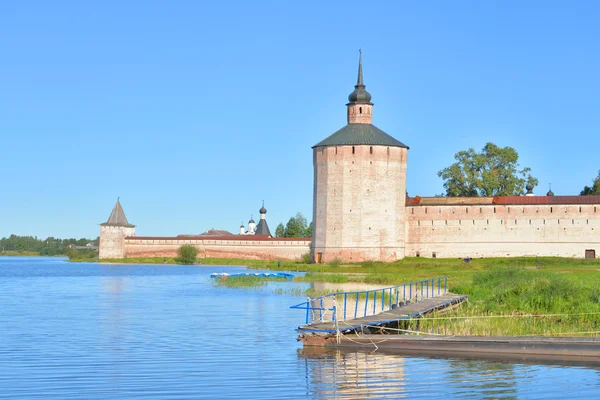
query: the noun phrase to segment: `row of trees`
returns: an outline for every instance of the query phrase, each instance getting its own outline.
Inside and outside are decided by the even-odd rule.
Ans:
[[[19,236],[14,234],[7,237],[3,237],[0,241],[0,253],[5,252],[35,252],[41,255],[46,255],[50,256],[55,255],[66,255],[69,249],[68,245],[80,246],[84,246],[90,242],[97,246],[98,244],[98,239],[89,239],[85,238],[77,239],[73,238],[63,239],[51,237],[44,239],[39,239],[33,236]]]
[[[303,238],[312,236],[312,220],[310,224],[307,223],[307,219],[299,211],[295,216],[291,217],[285,226],[280,222],[275,231],[275,236],[279,238],[285,237],[288,238]]]
[[[456,162],[438,172],[438,176],[444,180],[445,196],[452,197],[474,197],[481,196],[485,197],[519,195],[525,194],[525,185],[530,184],[535,187],[539,180],[531,175],[531,169],[527,167],[521,168],[518,162],[519,155],[515,149],[509,146],[505,147],[500,147],[492,143],[487,143],[479,153],[472,148],[465,151],[460,151],[454,155]],[[580,195],[600,195],[600,171],[591,186],[585,186]]]

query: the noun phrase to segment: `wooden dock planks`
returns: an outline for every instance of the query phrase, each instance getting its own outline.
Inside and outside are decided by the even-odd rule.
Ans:
[[[468,298],[464,295],[457,295],[448,293],[437,297],[427,298],[418,302],[400,306],[392,310],[382,312],[374,315],[341,321],[338,321],[338,328],[340,332],[347,332],[362,327],[375,326],[404,319],[415,318],[438,309],[442,309],[462,302]],[[328,321],[329,322],[314,323],[298,327],[298,331],[304,332],[327,333],[336,333],[336,326],[334,322]]]

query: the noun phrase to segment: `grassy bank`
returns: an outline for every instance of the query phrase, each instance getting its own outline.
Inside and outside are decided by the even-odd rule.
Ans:
[[[600,332],[600,272],[596,269],[583,269],[574,273],[571,269],[558,267],[533,270],[503,266],[491,268],[487,270],[475,273],[470,282],[452,287],[453,292],[470,295],[468,303],[447,313],[439,313],[428,317],[420,321],[413,321],[407,324],[407,329],[436,334],[465,335],[511,336],[516,335],[565,336],[598,336]]]
[[[0,256],[39,256],[40,254],[39,252],[25,251],[0,251]]]

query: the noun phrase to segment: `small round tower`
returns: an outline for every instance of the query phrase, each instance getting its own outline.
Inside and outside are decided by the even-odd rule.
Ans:
[[[366,90],[363,80],[362,53],[359,58],[358,78],[354,91],[348,96],[347,111],[347,125],[313,147],[314,182],[313,197],[313,237],[311,255],[314,262],[323,263],[338,258],[344,261],[356,262],[366,260],[392,261],[404,257],[406,221],[405,213],[407,152],[408,147],[372,124],[372,109],[371,96]]]

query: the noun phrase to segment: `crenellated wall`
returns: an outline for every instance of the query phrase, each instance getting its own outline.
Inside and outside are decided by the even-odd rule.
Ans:
[[[367,260],[393,261],[404,257],[407,148],[396,147],[359,145],[361,146],[339,146],[315,147],[313,152],[314,170],[313,229],[314,246],[313,257],[316,262],[328,262],[336,258],[352,262]]]
[[[574,257],[584,258],[586,250],[595,250],[596,255],[600,255],[600,204],[562,205],[503,205],[491,204],[489,205],[420,205],[407,207],[407,256],[439,257],[443,258],[458,257],[551,256]]]
[[[125,249],[124,256],[129,258],[142,257],[175,257],[179,248],[185,244],[191,244],[199,249],[198,258],[230,258],[272,260],[278,259],[285,260],[297,260],[310,251],[310,239],[278,239],[266,237],[262,239],[245,236],[238,238],[234,236],[226,239],[192,238],[173,237],[169,238],[155,237],[129,237],[125,239],[124,247]]]

